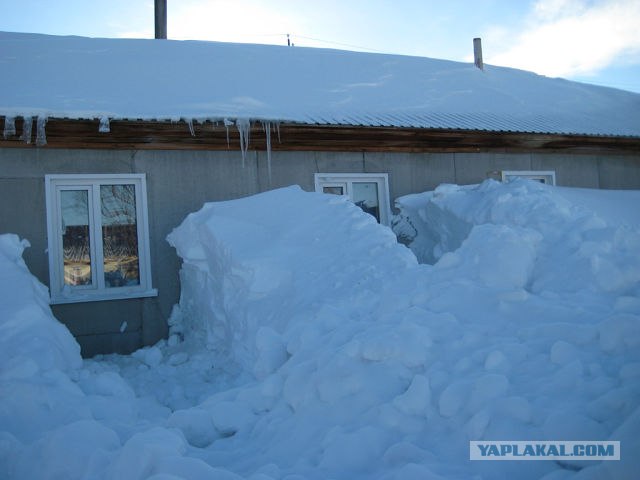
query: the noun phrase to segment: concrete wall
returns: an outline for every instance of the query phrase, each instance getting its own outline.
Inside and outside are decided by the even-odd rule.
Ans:
[[[236,150],[211,152],[205,151],[117,150],[69,150],[38,148],[0,149],[0,233],[12,232],[28,239],[32,246],[25,251],[25,261],[33,273],[45,284],[49,283],[44,185],[44,174],[119,173],[146,173],[149,211],[149,229],[153,282],[159,293],[159,297],[52,306],[54,313],[77,337],[85,356],[108,352],[128,353],[144,344],[153,344],[167,334],[166,320],[179,297],[179,258],[165,240],[166,235],[190,212],[198,210],[205,202],[232,199],[295,183],[310,191],[314,188],[313,173],[389,173],[391,198],[434,189],[440,183],[472,184],[483,181],[489,172],[503,169],[516,170],[555,170],[558,185],[579,187],[640,189],[640,156],[569,155],[565,154],[448,153],[436,154],[299,152],[273,152],[269,179],[266,152],[249,152],[243,168],[240,152]],[[120,327],[126,319],[127,329],[120,333]]]

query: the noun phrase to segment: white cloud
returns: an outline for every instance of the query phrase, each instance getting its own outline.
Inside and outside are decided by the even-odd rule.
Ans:
[[[533,5],[534,16],[541,20],[552,21],[563,16],[578,15],[584,12],[586,5],[584,1],[580,0],[540,0]]]
[[[293,13],[284,9],[281,0],[272,0],[268,3],[257,0],[245,0],[241,2],[236,0],[183,0],[174,2],[169,1],[167,7],[167,37],[176,40],[205,40],[231,42],[245,42],[286,44],[286,34],[295,32],[304,22]],[[133,21],[125,22],[121,21],[110,25],[116,37],[125,38],[154,38],[154,7],[152,2],[145,5],[146,9],[144,13],[136,12]]]
[[[640,63],[640,0],[606,0],[596,1],[574,0],[539,0],[535,4],[524,26],[520,30],[495,28],[487,32],[485,59],[487,63],[525,69],[552,76],[590,75],[618,61]],[[508,45],[505,49],[495,54],[490,53],[497,50],[496,45]]]
[[[184,1],[169,4],[168,37],[174,39],[194,39],[239,42],[248,42],[271,43],[275,39],[267,37],[281,37],[280,44],[286,43],[286,33],[292,33],[298,21],[293,14],[284,11],[277,1],[270,2],[250,1],[238,2],[234,0],[196,0]]]

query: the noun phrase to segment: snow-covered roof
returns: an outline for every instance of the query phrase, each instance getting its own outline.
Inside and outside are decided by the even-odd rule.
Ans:
[[[382,126],[625,136],[640,136],[640,94],[541,76],[525,71],[486,65],[483,72],[471,64],[417,57],[295,47],[191,41],[86,38],[0,32],[0,117],[35,116],[70,118],[237,120],[285,121],[317,124]]]

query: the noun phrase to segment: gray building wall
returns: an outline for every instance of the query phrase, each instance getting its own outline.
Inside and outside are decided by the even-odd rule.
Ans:
[[[399,153],[273,152],[269,178],[266,152],[249,151],[243,168],[240,151],[112,150],[79,150],[36,148],[0,148],[0,233],[15,233],[31,242],[31,247],[25,251],[24,258],[32,273],[45,284],[49,285],[44,178],[45,174],[145,173],[147,178],[149,229],[153,285],[159,292],[159,297],[59,305],[52,306],[53,312],[76,336],[85,356],[111,352],[128,353],[144,345],[152,344],[167,335],[166,321],[179,297],[179,258],[165,240],[167,234],[191,212],[198,210],[206,202],[232,199],[296,183],[309,192],[314,188],[313,173],[388,173],[391,200],[406,194],[431,190],[441,183],[474,184],[484,180],[488,173],[498,170],[555,170],[557,183],[566,186],[614,189],[640,189],[640,155],[557,154],[467,153]],[[125,320],[128,326],[123,333],[119,329]]]

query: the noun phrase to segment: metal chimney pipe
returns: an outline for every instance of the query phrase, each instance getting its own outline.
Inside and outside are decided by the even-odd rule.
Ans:
[[[155,0],[155,39],[167,39],[167,4],[166,0]]]
[[[473,40],[474,52],[474,62],[475,66],[481,70],[483,70],[483,64],[482,49],[481,38],[474,38]]]

